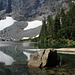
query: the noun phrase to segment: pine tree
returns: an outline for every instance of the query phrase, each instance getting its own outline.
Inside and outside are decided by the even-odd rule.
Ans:
[[[69,22],[70,26],[75,25],[75,3],[70,10],[69,10],[67,14],[69,17]]]
[[[52,37],[53,37],[53,18],[49,15],[47,18],[47,31],[49,36]]]
[[[43,20],[42,22],[42,26],[40,34],[39,38],[40,36],[40,40],[44,40],[46,38],[47,34],[47,29],[46,20]]]
[[[61,29],[60,21],[60,17],[59,14],[57,14],[54,21],[54,33],[53,37],[54,39],[58,39],[59,37],[57,33],[59,29]]]
[[[64,12],[64,11],[63,7],[61,10],[60,17],[61,26],[62,28],[67,27],[66,21],[68,20],[66,20],[67,18]]]

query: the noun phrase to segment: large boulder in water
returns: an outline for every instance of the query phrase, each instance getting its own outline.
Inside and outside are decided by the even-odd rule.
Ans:
[[[31,67],[53,67],[57,65],[57,51],[53,49],[44,49],[40,50],[35,53],[30,55],[30,59],[28,63],[28,66]]]

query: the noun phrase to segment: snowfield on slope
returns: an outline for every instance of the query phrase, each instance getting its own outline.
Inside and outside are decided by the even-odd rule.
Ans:
[[[11,26],[15,21],[12,17],[6,17],[6,19],[2,20],[0,20],[0,31],[6,28],[7,27]]]
[[[28,30],[31,29],[36,28],[42,25],[42,21],[36,20],[34,21],[28,22],[28,26],[25,28],[24,29],[24,30]]]
[[[22,40],[29,39],[31,37],[23,37]],[[34,38],[39,37],[39,34],[34,37],[31,38]]]
[[[6,17],[6,19],[2,20],[0,20],[0,31],[6,28],[7,27],[11,26],[14,22],[17,22],[11,17]],[[23,29],[23,30],[27,30],[31,29],[36,28],[42,25],[42,21],[36,20],[28,22],[28,26]]]
[[[29,37],[23,37],[22,40],[31,38]]]

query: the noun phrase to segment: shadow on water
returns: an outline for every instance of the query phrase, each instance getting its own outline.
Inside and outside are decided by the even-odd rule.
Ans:
[[[61,54],[56,55],[58,56],[58,60],[61,61],[62,61],[60,66],[60,64],[56,65],[58,66],[53,67],[49,68],[51,67],[48,68],[48,67],[42,69],[40,68],[36,68],[28,67],[27,64],[29,62],[22,62],[24,61],[18,62],[18,61],[13,63],[12,65],[5,66],[5,64],[4,63],[0,63],[0,75],[74,75],[75,73],[75,55]]]
[[[43,69],[40,69],[40,68],[31,68],[31,67],[29,68],[26,63],[22,63],[22,62],[21,63],[16,63],[10,66],[3,66],[2,65],[0,66],[0,75],[74,75],[75,74],[75,68],[73,68],[71,66],[69,66],[69,64],[62,64],[62,66],[59,66],[57,65],[56,67],[53,67],[53,68],[43,68]],[[2,66],[2,67],[1,66]]]

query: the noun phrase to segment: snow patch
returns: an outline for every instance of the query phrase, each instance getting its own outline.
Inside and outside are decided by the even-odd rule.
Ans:
[[[72,1],[72,3],[75,3],[75,1]]]
[[[28,22],[28,26],[25,28],[23,29],[26,30],[27,30],[35,28],[42,25],[42,21],[36,20],[34,21]]]
[[[35,37],[32,37],[33,39],[40,36],[38,35],[40,34],[36,35]]]
[[[32,37],[33,40],[35,37]]]
[[[0,20],[0,30],[2,30],[7,27],[11,26],[15,21],[12,17],[6,17],[6,19],[2,20]]]
[[[31,38],[29,37],[23,37],[22,40]]]
[[[23,37],[22,40],[29,39],[31,37]],[[39,37],[39,34],[34,37],[31,38],[34,38]]]
[[[38,35],[35,37],[39,37],[39,33]]]

